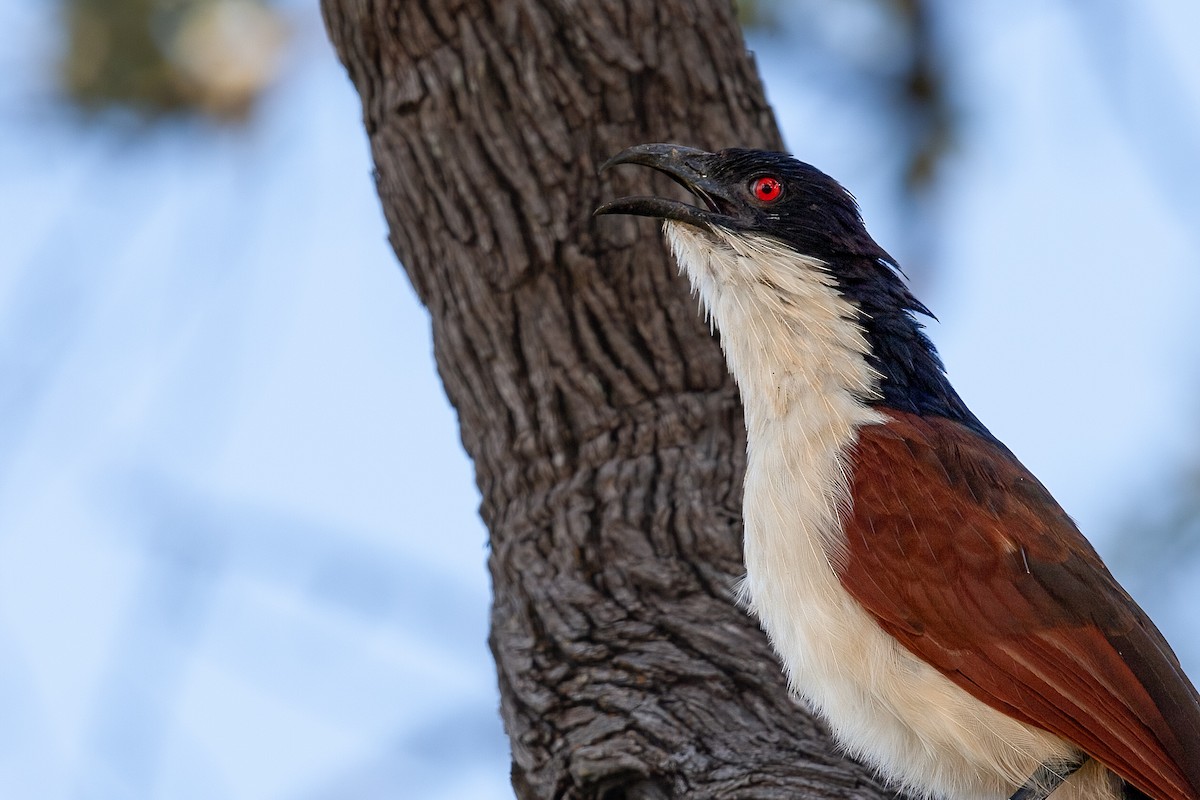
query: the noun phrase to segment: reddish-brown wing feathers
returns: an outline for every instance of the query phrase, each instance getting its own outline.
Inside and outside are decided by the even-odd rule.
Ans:
[[[853,505],[845,524],[849,553],[840,575],[843,584],[884,629],[974,697],[1022,721],[1050,731],[1074,743],[1156,800],[1200,799],[1200,699],[1162,635],[1112,577],[1094,550],[1041,484],[1011,454],[953,421],[892,412],[890,423],[863,428],[854,456]]]

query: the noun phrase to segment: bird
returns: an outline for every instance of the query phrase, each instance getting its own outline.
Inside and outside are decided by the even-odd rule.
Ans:
[[[837,743],[895,787],[923,797],[992,800],[1200,800],[1200,697],[1164,637],[1122,586],[1051,494],[968,408],[952,385],[920,318],[933,316],[909,289],[899,265],[868,233],[855,198],[832,177],[786,153],[738,148],[710,151],[656,142],[624,149],[600,168],[637,164],[663,173],[692,194],[695,204],[658,196],[623,197],[603,204],[593,213],[658,218],[675,259],[719,334],[720,344],[742,399],[747,435],[743,504],[745,574],[739,591],[771,641],[792,691],[827,723]]]

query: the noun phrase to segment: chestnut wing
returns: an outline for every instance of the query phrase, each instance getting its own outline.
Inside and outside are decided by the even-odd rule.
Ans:
[[[846,517],[847,557],[839,572],[842,583],[889,634],[977,699],[1011,716],[1070,740],[1156,800],[1200,799],[1200,699],[1162,635],[1107,570],[1098,555],[1042,485],[1005,448],[950,420],[892,412],[888,423],[863,428],[853,456],[852,506]]]

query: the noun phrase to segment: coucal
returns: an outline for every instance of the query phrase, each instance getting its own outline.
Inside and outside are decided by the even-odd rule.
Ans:
[[[712,153],[676,145],[650,143],[625,150],[604,165],[638,164],[663,172],[698,198],[697,206],[654,196],[610,201],[595,212],[660,218],[671,249],[718,329],[728,364],[741,391],[749,438],[744,494],[746,598],[781,658],[791,687],[827,720],[840,744],[899,787],[927,796],[954,798],[1027,798],[1200,800],[1200,698],[1166,641],[1044,487],[961,401],[916,316],[930,314],[903,283],[896,261],[868,235],[854,198],[830,176],[785,154],[735,148]]]

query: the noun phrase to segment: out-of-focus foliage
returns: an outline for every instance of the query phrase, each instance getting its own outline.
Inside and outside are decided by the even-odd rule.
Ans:
[[[63,0],[64,37],[58,72],[64,95],[86,110],[131,109],[150,119],[198,113],[222,120],[244,120],[263,91],[276,79],[282,63],[288,31],[279,13],[259,0]]]

